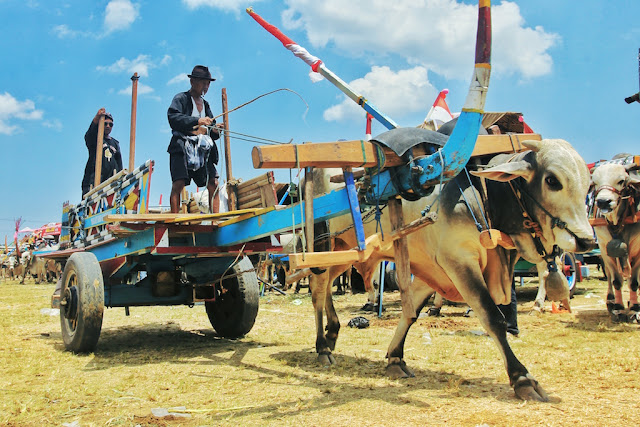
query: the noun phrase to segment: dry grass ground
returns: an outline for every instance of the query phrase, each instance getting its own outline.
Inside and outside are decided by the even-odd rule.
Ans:
[[[400,310],[397,293],[386,294],[387,310],[382,319],[366,314],[371,321],[369,329],[352,329],[346,325],[366,299],[361,295],[338,296],[336,304],[343,326],[336,353],[339,365],[331,369],[316,364],[311,300],[307,294],[282,296],[269,293],[263,298],[255,327],[244,339],[233,341],[215,337],[202,306],[132,308],[128,318],[122,309],[106,309],[101,337],[95,354],[76,355],[63,351],[58,317],[41,313],[47,307],[54,286],[0,282],[0,424],[13,426],[56,425],[102,426],[301,425],[307,426],[456,425],[637,425],[640,333],[638,325],[615,325],[608,318],[604,304],[605,282],[593,279],[581,283],[572,314],[529,315],[532,296],[520,293],[519,314],[521,337],[511,340],[514,351],[550,394],[551,403],[524,403],[515,398],[496,347],[489,338],[481,334],[477,319],[461,317],[465,307],[444,306],[442,318],[419,318],[406,341],[406,359],[417,375],[409,380],[388,380],[384,375],[386,348],[393,333]],[[190,418],[154,418],[151,409],[183,407]]]

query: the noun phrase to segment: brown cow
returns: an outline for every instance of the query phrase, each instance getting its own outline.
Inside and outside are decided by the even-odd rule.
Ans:
[[[419,217],[427,204],[438,213],[438,221],[408,236],[410,268],[415,277],[411,284],[399,283],[403,313],[387,353],[387,374],[393,377],[405,377],[414,375],[403,360],[403,348],[406,334],[434,289],[448,300],[467,302],[500,349],[512,387],[519,398],[530,400],[547,400],[546,393],[512,351],[506,337],[507,324],[496,304],[510,303],[513,268],[519,255],[536,264],[544,258],[551,261],[558,247],[566,251],[581,252],[594,248],[595,243],[584,205],[589,183],[589,172],[583,160],[568,142],[561,140],[523,141],[530,150],[511,158],[495,157],[489,168],[473,173],[487,180],[487,191],[493,228],[500,229],[512,239],[517,251],[501,248],[487,249],[480,243],[480,233],[469,210],[479,219],[484,214],[476,202],[468,205],[463,201],[481,200],[480,192],[462,174],[425,199],[414,202],[401,201],[405,224]],[[340,326],[332,301],[331,282],[350,265],[329,267],[324,273],[312,276],[310,282],[316,321],[316,350],[320,361],[327,364],[336,363],[333,354]],[[370,276],[382,259],[394,260],[393,246],[383,244],[383,250],[374,253],[367,262],[354,265],[365,279]],[[356,246],[355,234],[350,230],[334,238],[334,249],[349,249]],[[522,207],[526,210],[529,220],[535,222],[540,243],[545,256],[540,254],[530,228],[525,228]],[[330,230],[343,230],[350,221],[350,217],[341,217],[331,221]],[[375,232],[375,222],[365,225],[367,236]],[[388,215],[383,215],[383,230],[389,235]],[[323,312],[327,315],[326,333],[323,324]]]
[[[638,301],[638,285],[640,278],[640,224],[636,222],[625,223],[627,217],[634,218],[638,210],[638,202],[640,202],[640,176],[628,173],[638,167],[634,165],[624,165],[613,163],[606,163],[593,170],[592,179],[595,190],[595,204],[606,221],[606,225],[594,225],[608,283],[607,306],[614,322],[630,320],[640,322],[640,305]],[[630,295],[629,300],[629,313],[627,314],[623,303],[622,288],[625,279],[629,280]]]

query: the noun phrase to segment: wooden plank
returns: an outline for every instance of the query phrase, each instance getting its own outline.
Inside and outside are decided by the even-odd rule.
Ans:
[[[266,179],[259,181],[243,187],[242,183],[238,188],[237,192],[239,196],[245,195],[246,194],[251,193],[265,186],[271,185],[271,183]]]
[[[345,141],[321,143],[290,144],[273,146],[255,146],[252,151],[252,160],[255,168],[278,168],[315,167],[321,168],[351,166],[355,167],[364,166],[371,167],[377,165],[377,157],[374,145],[368,141],[353,140]]]
[[[122,177],[129,173],[128,172],[125,168],[101,183],[96,187],[92,189],[88,192],[82,197],[83,200],[88,198],[92,195],[99,191],[103,188]]]
[[[278,168],[315,167],[321,168],[340,167],[372,167],[377,165],[377,153],[374,142],[355,140],[351,141],[325,142],[321,143],[308,143],[297,145],[289,144],[283,145],[254,147],[252,151],[253,164],[255,168]],[[537,134],[506,134],[501,135],[479,135],[471,157],[503,153],[516,152],[525,150],[519,142],[526,140],[541,140],[541,136]],[[389,148],[382,147],[385,157],[384,167],[391,167],[403,165],[405,161]],[[424,146],[415,146],[414,151],[414,157],[427,155]]]
[[[239,195],[238,200],[238,204],[242,205],[247,202],[252,201],[256,199],[260,199],[262,194],[262,189],[258,188],[252,191],[252,192]]]
[[[246,209],[229,212],[225,212],[212,214],[188,214],[183,213],[143,214],[120,214],[108,215],[104,217],[104,222],[110,223],[119,222],[132,222],[130,223],[140,222],[178,223],[188,221],[200,221],[213,219],[228,218],[232,216],[237,216],[260,210],[261,209]]]
[[[509,153],[518,152],[526,150],[521,144],[522,141],[529,140],[534,140],[539,141],[542,139],[540,134],[506,134],[501,135],[479,135],[472,153],[471,157],[478,157],[486,155],[493,155],[503,153]]]
[[[269,172],[266,172],[266,173],[253,178],[246,181],[244,181],[238,184],[238,191],[249,188],[257,184],[260,185],[263,183],[267,183],[271,182],[270,179]]]
[[[304,254],[289,254],[289,262],[292,269],[299,269],[313,267],[328,267],[336,265],[342,265],[357,262],[364,262],[370,257],[374,250],[386,250],[390,248],[391,244],[399,239],[406,237],[407,235],[435,222],[437,216],[433,213],[430,213],[425,216],[415,220],[408,224],[399,227],[389,236],[385,235],[385,239],[382,243],[378,234],[374,234],[366,239],[366,247],[364,251],[360,251],[356,249],[352,249],[344,251],[318,252]]]

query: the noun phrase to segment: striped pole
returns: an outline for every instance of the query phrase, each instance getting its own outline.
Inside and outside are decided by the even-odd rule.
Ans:
[[[313,71],[319,73],[328,80],[382,124],[388,129],[393,129],[399,127],[394,121],[381,112],[361,95],[352,88],[324,65],[323,61],[309,53],[305,48],[299,45],[285,35],[276,27],[266,21],[250,7],[245,10],[253,19],[275,37],[289,50],[296,56],[309,65]]]

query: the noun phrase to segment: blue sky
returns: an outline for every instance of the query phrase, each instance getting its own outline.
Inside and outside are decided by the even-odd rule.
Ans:
[[[451,0],[266,0],[249,2],[234,0],[186,0],[178,1],[122,0],[80,1],[0,0],[0,50],[4,54],[0,71],[0,238],[13,236],[14,219],[22,216],[25,226],[36,227],[50,221],[59,221],[63,201],[79,202],[81,194],[80,185],[87,156],[83,136],[97,110],[103,106],[115,116],[113,134],[121,143],[125,166],[128,162],[131,103],[131,75],[139,73],[136,145],[136,165],[149,158],[155,161],[150,203],[157,204],[161,194],[167,206],[170,187],[167,147],[171,135],[165,113],[175,93],[189,89],[186,76],[197,63],[209,66],[216,78],[206,96],[215,114],[221,113],[221,88],[227,89],[229,109],[278,88],[289,88],[300,96],[281,90],[230,114],[229,124],[232,131],[277,141],[299,143],[363,138],[365,114],[327,81],[311,82],[309,68],[244,13],[248,6],[325,62],[326,66],[354,87],[401,126],[415,126],[421,123],[440,89],[449,88],[448,104],[453,112],[461,109],[472,72],[477,3]],[[638,92],[638,49],[640,45],[640,1],[577,1],[493,1],[493,70],[485,111],[521,111],[529,125],[544,137],[569,140],[587,162],[609,158],[620,152],[638,153],[640,104],[627,105],[623,98]],[[254,143],[232,138],[233,176],[248,179],[264,171],[253,169],[249,156]],[[277,171],[278,182],[288,182],[290,171]],[[384,132],[382,125],[374,124],[373,134]]]

